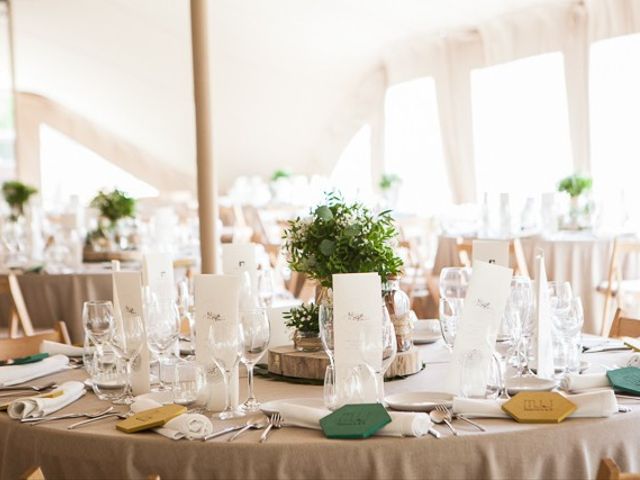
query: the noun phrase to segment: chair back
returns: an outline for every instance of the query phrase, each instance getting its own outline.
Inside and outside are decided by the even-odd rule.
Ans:
[[[600,463],[596,478],[596,480],[640,480],[640,473],[625,473],[621,472],[620,468],[613,459],[609,458],[603,458]]]
[[[39,353],[41,343],[46,340],[62,343],[71,344],[67,328],[65,322],[59,322],[55,330],[16,338],[4,338],[0,339],[0,360],[5,360],[13,358],[18,358]]]
[[[32,467],[27,470],[20,476],[20,480],[45,480],[44,474],[39,466],[34,466],[36,467]]]
[[[622,315],[622,311],[619,307],[616,311],[608,337],[631,337],[636,338],[640,337],[640,319],[629,318]]]

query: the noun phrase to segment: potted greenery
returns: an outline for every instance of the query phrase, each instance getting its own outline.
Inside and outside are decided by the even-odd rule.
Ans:
[[[319,335],[319,308],[315,303],[304,304],[292,308],[283,314],[285,321],[285,326],[294,330],[293,338],[294,342],[294,346],[297,350],[307,352],[315,352],[321,350],[322,346]]]
[[[269,186],[273,200],[277,203],[287,203],[291,201],[291,174],[289,171],[282,169],[278,169],[273,172],[270,178]]]
[[[328,295],[328,290],[332,285],[332,275],[338,273],[353,273],[376,272],[384,279],[399,275],[403,262],[394,252],[394,243],[398,233],[389,210],[376,214],[360,203],[346,203],[339,194],[330,193],[323,204],[313,208],[309,217],[293,219],[283,233],[284,245],[291,270],[304,273],[311,279],[316,281],[321,288],[316,290],[316,304]]]
[[[19,181],[7,181],[2,186],[3,195],[11,210],[10,220],[15,222],[20,218],[24,216],[24,208],[31,196],[38,192],[36,188],[25,184]]]
[[[107,249],[111,249],[122,244],[120,236],[122,236],[118,230],[119,223],[126,218],[133,218],[135,215],[136,200],[118,189],[115,189],[110,192],[100,191],[91,202],[90,206],[97,209],[100,215],[99,224],[96,230],[90,233],[88,239],[93,246],[98,246],[97,251],[105,248],[104,242],[113,244],[107,245]]]
[[[400,187],[402,183],[402,179],[398,175],[386,173],[382,175],[378,185],[386,204],[387,208],[394,208],[397,202],[398,195]]]
[[[587,197],[592,188],[592,178],[578,174],[576,174],[563,178],[558,184],[557,191],[567,193],[570,198],[570,203],[569,218],[565,225],[566,228],[573,229],[579,229],[588,227],[590,223],[591,205]]]

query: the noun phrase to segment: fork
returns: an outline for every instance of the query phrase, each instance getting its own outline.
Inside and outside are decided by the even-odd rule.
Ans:
[[[54,382],[50,382],[43,385],[37,386],[33,385],[33,386],[29,385],[23,386],[10,386],[0,387],[0,392],[24,391],[32,390],[38,392],[57,387],[57,384]]]
[[[452,417],[451,413],[447,407],[443,404],[437,404],[435,408],[435,410],[439,412],[443,415],[443,419],[446,424],[452,432],[454,435],[458,435],[458,433],[452,425],[451,423],[452,421]]]
[[[113,405],[107,408],[100,411],[90,412],[70,413],[56,416],[29,418],[25,418],[21,419],[21,423],[28,423],[32,426],[51,421],[64,419],[81,418],[79,417],[93,418],[100,417],[114,410]]]
[[[267,441],[269,433],[272,428],[280,429],[282,425],[282,418],[280,414],[276,412],[269,417],[269,423],[265,430],[262,434],[260,438],[260,443],[263,443]]]

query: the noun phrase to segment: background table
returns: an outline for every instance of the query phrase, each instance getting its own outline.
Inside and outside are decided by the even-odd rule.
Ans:
[[[600,458],[612,456],[624,471],[640,471],[640,403],[629,401],[632,412],[599,419],[569,419],[558,425],[526,425],[503,419],[477,419],[488,430],[485,434],[462,422],[454,422],[461,434],[454,438],[445,428],[437,427],[443,434],[441,441],[429,436],[421,438],[374,437],[366,440],[327,440],[320,431],[289,427],[274,431],[266,444],[257,444],[260,432],[252,431],[231,444],[223,438],[206,442],[172,441],[152,432],[127,435],[114,430],[115,421],[105,421],[79,430],[69,431],[65,428],[75,420],[54,422],[37,426],[24,425],[0,413],[0,479],[15,479],[31,465],[42,465],[46,478],[144,478],[152,472],[164,478],[285,479],[301,478],[364,479],[414,478],[455,479],[461,478],[526,479],[530,478],[581,479],[595,478]],[[427,365],[424,371],[407,379],[388,382],[384,385],[387,392],[439,390],[447,372],[448,353],[440,342],[435,345],[420,347]],[[322,386],[298,385],[257,378],[256,393],[261,401],[288,398],[321,398]],[[599,363],[623,364],[630,353],[604,353],[585,356],[597,370]],[[106,405],[90,393],[64,411],[85,411]],[[74,370],[55,375],[56,380],[85,378],[82,371]],[[236,421],[224,422],[216,421],[216,428]]]

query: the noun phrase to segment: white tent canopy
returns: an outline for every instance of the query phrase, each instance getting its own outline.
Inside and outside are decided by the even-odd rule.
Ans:
[[[319,2],[308,0],[211,0],[212,63],[215,156],[221,187],[227,187],[238,174],[269,174],[279,167],[302,173],[329,173],[351,137],[366,122],[372,127],[372,168],[377,175],[385,168],[380,139],[384,124],[384,94],[390,84],[431,75],[436,79],[442,139],[455,201],[474,199],[475,195],[469,77],[470,69],[551,51],[564,52],[574,165],[589,170],[588,96],[588,46],[591,40],[640,31],[640,2],[636,0],[334,0]],[[117,140],[118,148],[102,148],[103,155],[161,190],[195,188],[195,137],[189,4],[186,0],[12,0],[12,10],[19,124],[66,123],[65,133],[90,147],[105,140],[95,132],[105,132]],[[39,184],[38,153],[21,148],[19,172],[24,179]],[[50,112],[64,108],[67,118],[77,114],[76,122],[62,121]],[[78,118],[89,122],[93,136],[81,131]],[[453,175],[463,169],[471,175]]]

